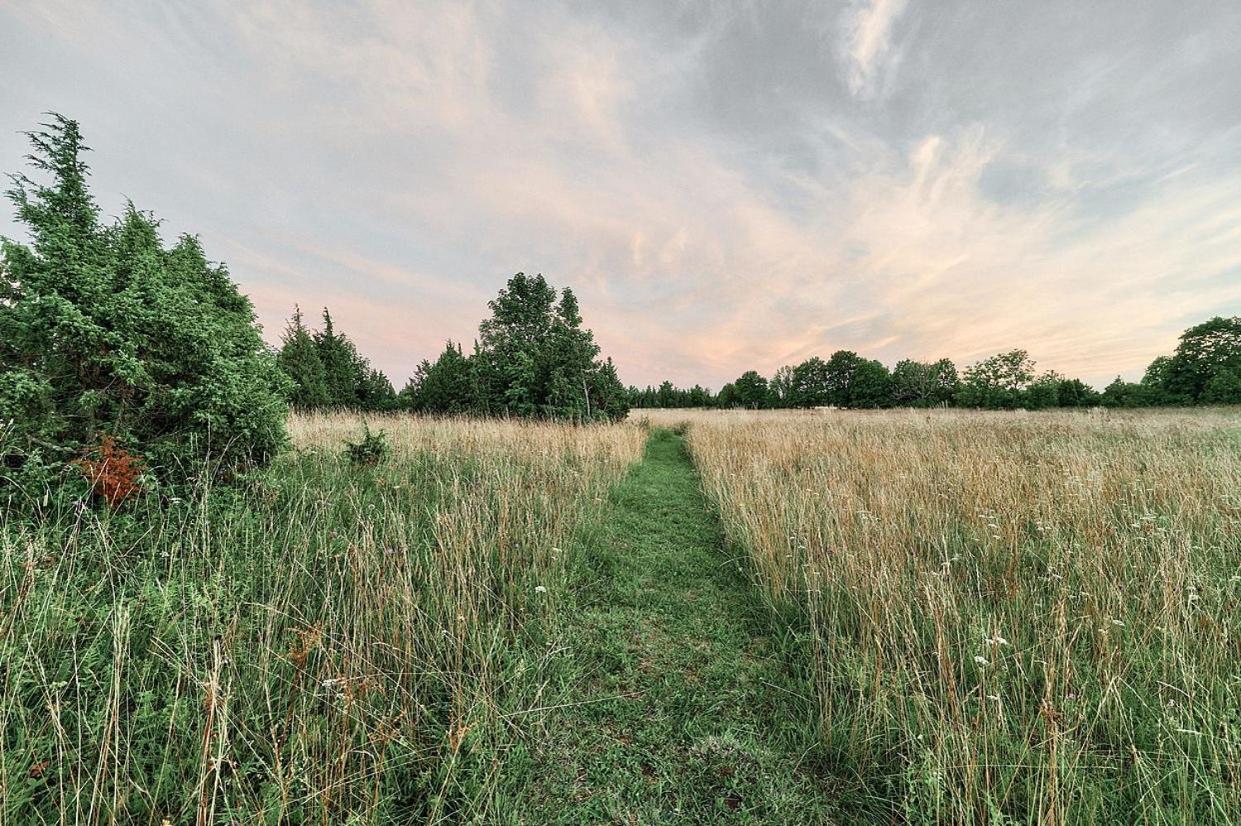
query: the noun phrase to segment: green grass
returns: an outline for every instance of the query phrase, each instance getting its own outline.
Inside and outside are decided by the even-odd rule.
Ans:
[[[770,610],[757,600],[737,560],[726,552],[719,522],[707,506],[681,436],[669,430],[655,430],[644,459],[615,491],[604,527],[578,558],[576,606],[563,620],[561,684],[549,704],[561,707],[547,713],[533,733],[534,780],[516,817],[527,823],[823,822],[830,802],[811,767],[816,737],[805,692],[810,682],[788,654],[798,648],[791,639],[773,636]]]
[[[353,420],[280,459],[241,488],[200,490],[178,502],[148,497],[112,513],[54,498],[39,519],[0,510],[0,823],[350,823],[495,822],[498,767],[521,763],[515,721],[535,705],[548,666],[542,629],[555,627],[554,595],[564,589],[566,562],[554,549],[601,515],[607,493],[640,454],[640,434],[632,428],[561,428],[498,422],[430,422],[407,418],[387,421],[393,454],[375,467],[356,467],[341,456],[342,435],[356,436]],[[333,425],[320,416],[306,426]]]

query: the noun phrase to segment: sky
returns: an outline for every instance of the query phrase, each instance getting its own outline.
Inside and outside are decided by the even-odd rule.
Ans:
[[[447,338],[471,343],[488,302],[514,272],[538,273],[577,292],[586,322],[626,383],[719,386],[751,368],[768,375],[780,366],[846,348],[880,360],[952,358],[961,366],[1001,350],[1025,347],[1040,366],[1103,385],[1118,374],[1133,379],[1195,322],[1241,312],[1241,7],[1237,0],[973,0],[818,2],[321,2],[170,3],[0,0],[0,171],[22,171],[27,131],[53,110],[78,120],[90,146],[94,193],[107,215],[118,215],[127,199],[163,218],[166,237],[194,232],[252,299],[267,339],[276,342],[295,302],[310,315],[328,305],[338,325],[399,388],[421,359],[437,355]],[[0,235],[24,238],[9,211],[0,216]]]

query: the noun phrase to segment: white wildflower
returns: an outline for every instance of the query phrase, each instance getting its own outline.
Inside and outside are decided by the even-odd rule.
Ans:
[[[547,589],[544,585],[539,585],[535,587],[535,593],[546,593]]]

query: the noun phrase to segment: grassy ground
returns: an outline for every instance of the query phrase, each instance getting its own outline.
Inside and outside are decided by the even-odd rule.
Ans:
[[[558,710],[547,717],[536,754],[537,778],[521,819],[529,823],[822,822],[827,816],[827,801],[810,767],[816,733],[808,724],[807,676],[791,671],[782,640],[771,635],[770,613],[756,601],[736,562],[725,553],[720,525],[705,503],[681,436],[668,430],[655,430],[643,461],[617,489],[602,533],[580,559],[577,607],[564,623],[565,670]]]
[[[835,795],[850,820],[926,823],[1241,823],[1241,647],[1241,409],[1187,411],[988,413],[957,411],[667,413],[689,423],[688,444],[730,541],[747,556],[757,589],[774,605],[805,616],[820,729]]]
[[[600,518],[608,493],[641,455],[646,433],[631,425],[602,428],[392,416],[370,424],[387,431],[393,454],[374,467],[354,467],[340,455],[344,439],[358,439],[357,416],[295,417],[291,424],[296,447],[237,489],[202,489],[180,501],[137,500],[114,512],[52,499],[43,518],[30,521],[0,508],[0,823],[206,824],[496,822],[499,767],[520,763],[517,721],[538,704],[549,664],[541,634],[557,625],[555,597],[566,587],[565,553],[580,528]]]

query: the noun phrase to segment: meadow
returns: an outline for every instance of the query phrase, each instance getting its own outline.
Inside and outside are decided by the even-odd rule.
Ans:
[[[574,532],[598,517],[606,493],[640,454],[645,434],[632,424],[608,427],[371,416],[369,426],[386,431],[392,455],[373,467],[355,467],[342,456],[342,444],[362,430],[357,415],[294,416],[289,425],[295,448],[236,488],[201,488],[183,500],[134,502],[114,513],[64,504],[36,524],[3,513],[0,547],[0,822],[174,823],[421,822],[489,819],[495,808],[497,766],[522,763],[516,721],[541,702],[539,670],[550,656],[546,640]]]
[[[654,423],[688,426],[688,441],[705,490],[770,606],[802,634],[812,660],[818,727],[828,771],[855,813],[918,822],[1236,822],[1241,814],[1241,414],[1220,411],[981,413],[936,411],[647,412]]]
[[[373,464],[351,462],[343,447],[365,431],[358,414],[293,415],[288,424],[294,448],[225,487],[202,484],[178,498],[150,492],[113,510],[48,496],[39,519],[0,516],[0,823],[593,823],[597,822],[1224,823],[1241,820],[1241,411],[1222,408],[1153,412],[777,411],[636,411],[626,423],[594,425],[368,415],[390,449]]]

